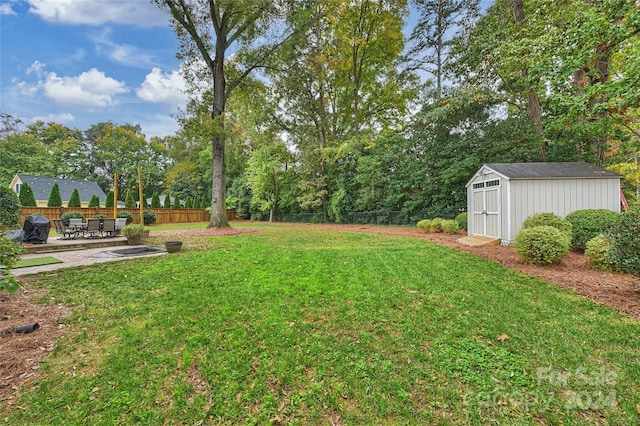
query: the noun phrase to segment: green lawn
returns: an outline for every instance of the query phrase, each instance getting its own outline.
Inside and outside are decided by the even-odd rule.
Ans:
[[[17,408],[0,407],[0,420],[14,425],[29,424],[300,424],[586,424],[640,425],[640,351],[637,339],[640,323],[554,286],[468,255],[421,240],[281,225],[267,227],[263,232],[223,238],[186,239],[183,253],[68,270],[38,277],[32,285],[50,288],[49,295],[73,308],[74,315],[66,320],[68,334],[44,363],[41,380],[24,389]]]

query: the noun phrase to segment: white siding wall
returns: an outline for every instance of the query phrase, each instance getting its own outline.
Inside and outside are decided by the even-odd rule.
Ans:
[[[562,217],[576,210],[589,209],[605,209],[620,212],[620,183],[618,178],[612,179],[572,179],[538,180],[509,180],[509,191],[511,205],[509,207],[510,212],[505,212],[505,216],[510,214],[511,220],[511,225],[508,233],[503,233],[503,238],[510,241],[514,240],[523,222],[527,217],[536,213],[543,213],[550,212]]]

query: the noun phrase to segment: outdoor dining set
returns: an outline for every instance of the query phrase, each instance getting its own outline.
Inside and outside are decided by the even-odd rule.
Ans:
[[[86,220],[71,218],[68,226],[60,219],[53,219],[57,232],[63,236],[59,239],[95,238],[115,237],[120,235],[120,231],[126,224],[127,218],[91,218]]]

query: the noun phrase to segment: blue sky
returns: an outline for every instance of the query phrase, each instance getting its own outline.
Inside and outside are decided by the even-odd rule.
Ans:
[[[36,120],[51,121],[82,130],[99,122],[110,121],[120,124],[140,124],[147,137],[164,136],[174,133],[178,127],[172,115],[185,104],[184,83],[178,73],[180,64],[175,57],[178,47],[177,38],[170,26],[168,16],[148,0],[0,0],[0,110],[30,124]]]
[[[186,104],[185,85],[179,73],[180,62],[175,58],[178,47],[177,37],[169,25],[168,15],[148,0],[0,0],[0,110],[28,124],[40,120],[47,122],[51,121],[82,130],[100,122],[111,121],[118,124],[139,124],[147,137],[171,135],[179,128],[172,115]]]

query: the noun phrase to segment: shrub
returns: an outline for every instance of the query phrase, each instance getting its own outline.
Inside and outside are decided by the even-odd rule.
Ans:
[[[620,217],[607,234],[612,244],[611,248],[608,252],[610,259],[615,262],[619,269],[624,272],[639,276],[640,274],[640,211],[629,211],[619,216]]]
[[[614,271],[617,269],[616,264],[610,257],[609,252],[612,246],[611,240],[607,238],[601,233],[586,243],[585,256],[587,258],[589,267],[592,269],[607,271]]]
[[[133,222],[133,218],[134,219],[132,214],[126,211],[119,211],[117,215],[118,218],[127,218],[127,219],[126,223],[129,224]]]
[[[10,293],[16,293],[18,289],[18,283],[10,272],[10,270],[15,264],[23,250],[21,246],[7,238],[0,237],[0,292],[6,290]]]
[[[172,208],[177,209],[183,208],[182,207],[181,202],[179,197],[177,194],[174,198],[172,206]]]
[[[166,208],[171,208],[171,202],[170,193],[167,193],[167,194],[164,199],[163,207]]]
[[[122,235],[126,236],[127,237],[133,237],[142,235],[144,231],[144,227],[143,225],[135,224],[131,224],[123,227],[121,230]]]
[[[76,207],[81,207],[81,202],[79,194],[77,188],[74,188],[68,202],[68,206],[69,208]]]
[[[61,219],[63,223],[68,227],[70,223],[69,219],[74,218],[84,219],[84,217],[82,213],[77,211],[73,211],[69,212],[66,212],[61,215]]]
[[[570,240],[572,233],[572,227],[571,223],[564,219],[552,213],[537,213],[525,219],[523,223],[522,228],[530,228],[540,226],[550,226],[555,228],[561,231],[567,235]]]
[[[161,208],[161,205],[159,195],[157,191],[152,194],[151,205],[152,208]]]
[[[143,220],[145,225],[150,225],[155,223],[157,219],[155,212],[151,210],[144,210],[143,215],[144,215]]]
[[[572,224],[572,238],[571,245],[576,248],[584,250],[588,242],[595,237],[608,231],[616,222],[620,214],[616,212],[602,209],[586,209],[572,212],[566,216],[566,220]]]
[[[98,214],[94,215],[94,218],[99,219],[106,219],[107,217],[106,215],[102,214]]]
[[[9,188],[4,186],[0,186],[0,230],[18,227],[20,226],[20,214],[21,206],[18,197],[14,191]]]
[[[431,220],[427,219],[423,219],[425,220],[420,220],[416,225],[417,228],[426,232],[430,232],[431,224]]]
[[[430,227],[430,232],[434,232],[436,233],[443,232],[442,222],[445,220],[441,218],[435,218],[431,220]]]
[[[441,222],[441,226],[444,232],[450,234],[456,234],[460,231],[460,227],[459,223],[455,220],[444,220]]]
[[[520,256],[524,262],[542,265],[555,263],[560,261],[564,257],[568,251],[570,243],[570,238],[567,234],[552,226],[545,225],[527,228],[523,228],[516,237],[515,242],[516,251]]]
[[[124,200],[126,209],[127,208],[136,208],[136,204],[135,199],[132,192],[128,189],[125,194],[125,198]]]
[[[88,204],[88,207],[100,207],[100,200],[98,196],[93,194]]]
[[[38,206],[32,189],[26,182],[21,185],[20,189],[19,198],[20,204],[23,206]]]
[[[468,212],[464,212],[459,214],[455,217],[455,220],[458,224],[461,230],[462,229],[467,230],[468,218]]]
[[[62,201],[58,183],[54,183],[54,184],[50,193],[49,198],[47,204],[48,207],[62,207]]]
[[[113,208],[114,206],[114,193],[113,191],[109,191],[106,195],[105,206],[105,208]]]

